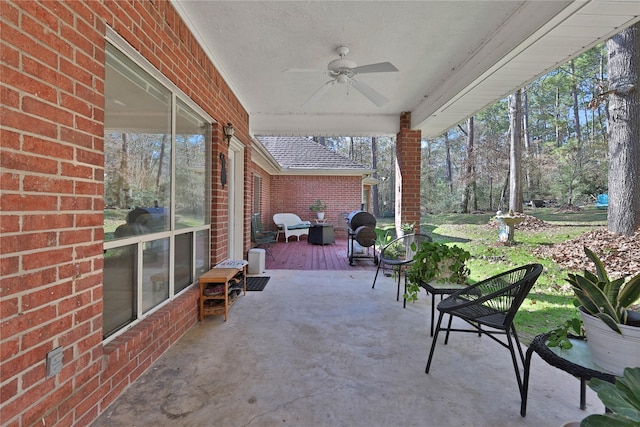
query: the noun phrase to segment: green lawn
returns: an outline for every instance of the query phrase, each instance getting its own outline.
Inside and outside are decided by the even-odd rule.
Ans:
[[[493,214],[448,214],[423,216],[421,220],[421,231],[431,235],[434,241],[455,244],[469,251],[472,257],[468,264],[471,271],[470,281],[475,282],[520,265],[537,262],[542,264],[545,269],[517,315],[515,324],[523,343],[528,344],[535,335],[553,329],[575,315],[576,309],[573,305],[573,294],[567,290],[565,279],[568,272],[551,260],[538,258],[532,254],[532,249],[539,246],[555,244],[570,240],[597,227],[606,226],[606,212],[592,208],[577,212],[559,213],[551,208],[526,209],[526,213],[558,226],[540,231],[515,230],[516,245],[505,246],[497,242],[498,229],[488,225]],[[385,218],[378,221],[378,227],[392,226],[394,220]]]

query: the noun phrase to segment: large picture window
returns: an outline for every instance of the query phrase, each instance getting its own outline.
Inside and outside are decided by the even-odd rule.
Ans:
[[[208,162],[211,137],[211,121],[175,87],[148,71],[151,67],[140,58],[137,63],[112,43],[106,43],[105,95],[104,234],[105,243],[103,336],[107,338],[148,315],[195,281],[198,276],[209,269],[209,166]]]

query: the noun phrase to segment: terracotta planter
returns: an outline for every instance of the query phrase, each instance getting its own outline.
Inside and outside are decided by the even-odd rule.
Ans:
[[[622,376],[625,367],[635,367],[640,366],[640,327],[624,325],[619,325],[623,334],[619,334],[610,328],[602,321],[596,317],[586,313],[581,308],[580,313],[584,322],[585,334],[587,338],[587,342],[594,362],[606,370],[618,376]]]

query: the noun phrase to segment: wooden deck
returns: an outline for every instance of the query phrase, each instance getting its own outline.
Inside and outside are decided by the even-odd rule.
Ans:
[[[353,266],[350,266],[347,251],[347,239],[336,234],[335,244],[321,245],[309,244],[304,235],[299,242],[294,238],[290,238],[290,242],[286,243],[282,240],[275,244],[271,245],[271,250],[276,260],[266,253],[265,262],[266,269],[298,270],[367,270],[375,272],[376,267],[373,258],[354,258]],[[373,254],[374,247],[369,248],[371,254]]]

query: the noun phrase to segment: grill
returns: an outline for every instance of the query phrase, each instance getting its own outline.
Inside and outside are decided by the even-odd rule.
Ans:
[[[346,219],[348,231],[348,247],[347,253],[349,260],[349,264],[353,265],[354,258],[372,258],[377,266],[378,260],[374,250],[372,255],[369,248],[375,245],[376,237],[375,229],[376,223],[375,217],[366,211],[357,210],[350,213]]]

